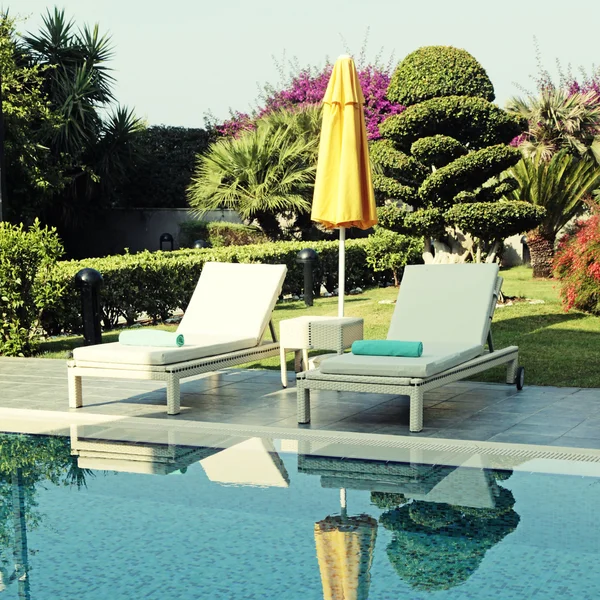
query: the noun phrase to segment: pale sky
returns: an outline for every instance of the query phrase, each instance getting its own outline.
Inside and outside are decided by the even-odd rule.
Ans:
[[[202,0],[67,0],[58,5],[79,25],[99,23],[101,32],[110,32],[116,53],[111,65],[117,80],[115,92],[120,104],[135,108],[136,114],[154,125],[202,127],[208,110],[221,120],[227,118],[230,109],[247,112],[255,105],[261,84],[279,82],[275,59],[296,58],[300,66],[322,66],[326,59],[348,52],[358,57],[368,28],[367,60],[372,60],[381,50],[385,62],[393,55],[395,64],[411,52],[424,45],[450,45],[466,49],[484,66],[496,90],[496,102],[502,106],[510,96],[521,94],[515,84],[534,89],[531,77],[538,73],[533,37],[537,38],[544,66],[555,76],[557,58],[563,66],[584,67],[587,72],[600,63],[598,28],[600,21],[600,0],[584,0],[565,4],[550,0],[420,0],[408,2],[389,0],[278,0],[225,0],[209,2]],[[13,16],[28,17],[18,25],[21,31],[38,32],[42,13],[56,5],[45,0],[0,0]]]

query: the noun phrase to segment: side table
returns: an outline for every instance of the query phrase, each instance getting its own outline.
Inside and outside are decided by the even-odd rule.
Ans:
[[[308,349],[332,350],[340,354],[357,340],[363,339],[363,329],[364,323],[362,318],[346,317],[311,316],[303,316],[280,321],[280,357],[282,386],[287,388],[286,352],[294,350],[295,354],[295,372],[308,369]]]

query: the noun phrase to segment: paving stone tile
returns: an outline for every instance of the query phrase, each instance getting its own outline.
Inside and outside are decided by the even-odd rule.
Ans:
[[[531,444],[548,445],[558,437],[557,435],[551,435],[528,433],[510,433],[509,431],[505,431],[487,439],[487,441],[497,442]]]
[[[320,429],[331,429],[470,440],[501,440],[519,443],[545,443],[549,445],[600,448],[600,389],[589,389],[528,386],[520,392],[505,384],[470,381],[456,382],[425,394],[424,431],[411,435],[408,430],[409,400],[407,396],[319,391],[311,392],[312,424],[299,427],[296,420],[295,373],[288,373],[288,388],[282,388],[279,369],[224,369],[194,377],[182,382],[182,407],[180,416],[166,416],[166,385],[159,381],[100,379],[84,379],[84,407],[72,412],[162,419],[166,423],[193,421],[220,422]],[[0,407],[68,411],[67,370],[65,360],[0,358]]]
[[[596,438],[587,438],[573,437],[567,435],[559,437],[549,444],[553,446],[560,446],[587,449],[600,449],[600,439]]]

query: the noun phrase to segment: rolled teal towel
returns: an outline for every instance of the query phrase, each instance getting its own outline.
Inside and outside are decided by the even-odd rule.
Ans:
[[[124,331],[119,334],[119,343],[124,345],[141,346],[152,346],[175,347],[180,347],[184,345],[184,335],[173,332],[158,330],[148,330],[140,329],[138,330]]]
[[[415,341],[385,340],[359,340],[352,343],[352,353],[358,355],[384,356],[407,357],[420,357],[423,352],[423,342]]]

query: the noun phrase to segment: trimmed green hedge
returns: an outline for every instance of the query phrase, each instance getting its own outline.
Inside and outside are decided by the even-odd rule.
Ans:
[[[392,76],[387,94],[388,98],[392,101],[408,106],[436,97],[453,95],[476,96],[492,102],[495,97],[493,86],[486,72],[477,60],[465,50],[447,46],[427,46],[418,49],[407,56],[398,66]]]
[[[331,291],[338,285],[338,241],[321,241],[316,242],[285,242],[203,249],[187,249],[171,252],[145,252],[77,261],[62,261],[56,264],[52,279],[63,288],[63,293],[43,315],[43,327],[50,334],[80,331],[81,324],[79,295],[73,283],[74,275],[84,267],[94,268],[102,274],[101,300],[103,325],[107,329],[115,326],[121,317],[131,324],[144,312],[155,321],[167,319],[177,308],[186,309],[205,262],[211,261],[248,263],[287,264],[288,270],[282,294],[302,294],[304,280],[303,265],[296,264],[296,255],[303,248],[310,247],[316,250],[319,256],[314,275],[316,294],[322,283]],[[366,261],[366,239],[346,241],[346,288],[375,286],[379,280],[389,280],[391,273],[376,276]],[[240,290],[240,297],[252,290]]]
[[[184,247],[191,248],[196,241],[201,239],[208,243],[212,248],[234,245],[245,245],[263,243],[269,242],[267,236],[257,227],[238,223],[234,223],[221,221],[209,222],[198,220],[181,222],[180,227],[180,247]]]
[[[448,96],[429,100],[408,108],[400,114],[391,116],[380,125],[380,131],[383,137],[394,140],[399,149],[408,152],[414,142],[420,138],[439,134],[454,138],[463,144],[468,145],[471,150],[499,143],[510,143],[512,139],[527,129],[527,121],[512,115],[482,98],[461,96]]]

